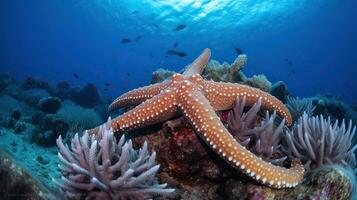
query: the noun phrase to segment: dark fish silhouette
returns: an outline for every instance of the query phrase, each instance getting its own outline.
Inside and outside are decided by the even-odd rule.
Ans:
[[[285,58],[285,62],[286,61],[288,65],[293,66],[293,64],[289,59]]]
[[[136,10],[131,13],[133,14],[138,14],[140,12]]]
[[[108,87],[110,86],[110,83],[105,83],[105,86]]]
[[[179,44],[176,42],[173,44],[173,48],[176,48]]]
[[[294,75],[296,72],[293,68],[291,71]]]
[[[142,39],[143,36],[140,35],[136,37],[132,40],[136,42]]]
[[[159,26],[155,23],[154,22],[153,26],[158,29],[159,29]]]
[[[242,50],[240,48],[234,47],[235,50],[238,55],[243,54]]]
[[[184,57],[188,55],[187,54],[183,52],[172,50],[168,50],[167,52],[166,50],[166,55],[175,55],[180,57]]]
[[[127,38],[123,38],[121,41],[121,44],[126,44],[132,42],[131,39]]]
[[[173,30],[178,31],[182,30],[187,27],[185,26],[187,25],[182,24],[180,25],[179,25]]]
[[[79,75],[77,73],[73,73],[73,76],[77,79],[79,79]]]

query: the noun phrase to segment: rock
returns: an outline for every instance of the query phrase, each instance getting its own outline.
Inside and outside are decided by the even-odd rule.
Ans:
[[[55,145],[57,139],[60,134],[63,138],[65,138],[68,130],[69,130],[69,126],[64,120],[53,114],[48,114],[43,116],[42,116],[34,121],[39,120],[37,128],[34,129],[31,137],[31,141],[43,146],[51,146]]]
[[[19,199],[38,200],[53,200],[57,199],[54,194],[47,189],[43,184],[36,180],[36,178],[32,177],[31,174],[14,161],[14,159],[9,155],[2,151],[0,151],[0,192],[2,200],[15,200]]]
[[[31,123],[35,125],[39,125],[42,121],[45,116],[45,114],[41,112],[35,112],[31,117]]]
[[[178,188],[174,196],[167,198],[172,200],[181,199],[185,200],[198,199],[216,199],[239,200],[243,199],[252,200],[262,200],[269,199],[273,200],[298,199],[350,199],[352,192],[352,184],[350,177],[354,178],[354,175],[347,175],[338,168],[332,167],[326,167],[313,171],[307,173],[302,183],[293,189],[274,189],[260,184],[251,179],[229,165],[214,152],[203,142],[202,142],[190,128],[182,126],[183,121],[179,118],[169,124],[163,123],[165,128],[155,133],[134,138],[132,143],[136,146],[141,146],[146,139],[150,150],[155,150],[157,154],[157,161],[160,165],[162,170],[159,176],[160,180],[166,182],[173,187]]]
[[[53,114],[47,114],[49,115],[45,115],[45,116],[40,124],[41,129],[44,130],[51,130],[57,134],[58,135],[65,135],[69,128],[69,126],[64,120],[57,116]]]
[[[38,103],[38,108],[41,110],[46,113],[55,113],[60,109],[61,105],[61,99],[60,99],[56,97],[47,97],[40,99]]]
[[[43,89],[47,91],[51,90],[50,89],[50,88],[49,84],[45,81],[43,81],[39,79],[32,77],[27,77],[24,81],[22,85],[23,89],[27,90],[30,89],[38,88],[39,89]]]
[[[94,84],[88,84],[86,85],[78,91],[76,90],[71,90],[71,98],[74,102],[83,107],[90,108],[91,108],[100,103],[101,103],[101,96],[98,89],[97,88]]]
[[[286,103],[289,92],[286,84],[282,81],[278,81],[278,82],[272,85],[270,89],[270,94],[274,96],[280,100],[284,103]]]
[[[33,142],[39,145],[46,147],[54,146],[57,143],[55,142],[58,136],[58,134],[51,130],[43,131],[39,129],[34,129],[33,134],[32,132],[31,142]]]
[[[58,90],[59,89],[68,89],[66,90],[70,89],[70,84],[66,81],[62,81],[58,82],[56,86]]]
[[[50,94],[46,91],[42,89],[40,89],[34,88],[36,89],[31,89],[21,92],[21,93],[18,97],[18,99],[23,101],[29,105],[33,107],[37,107],[38,106],[38,102],[42,99],[48,97],[50,97]]]
[[[18,134],[23,132],[23,130],[24,132],[26,128],[26,124],[23,122],[17,122],[14,127],[14,132]]]

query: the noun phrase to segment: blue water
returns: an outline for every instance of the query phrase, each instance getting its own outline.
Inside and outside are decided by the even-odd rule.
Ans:
[[[356,79],[357,65],[357,36],[356,11],[357,1],[351,0],[280,0],[249,0],[233,1],[215,0],[195,1],[191,0],[145,1],[132,0],[128,1],[115,0],[91,1],[51,0],[24,1],[16,0],[1,0],[0,5],[0,72],[7,72],[19,78],[23,78],[30,75],[40,77],[54,83],[60,80],[66,80],[75,85],[81,85],[88,82],[95,82],[101,90],[106,82],[112,85],[109,91],[103,91],[104,94],[116,96],[126,90],[149,84],[151,72],[161,67],[177,71],[193,60],[206,46],[212,49],[213,60],[232,62],[236,56],[233,46],[239,48],[249,56],[248,65],[244,71],[247,75],[264,74],[273,82],[284,80],[293,94],[300,96],[311,96],[317,94],[330,94],[342,97],[346,102],[357,104]],[[165,52],[171,49],[175,42],[179,43],[176,49],[186,53],[187,57],[165,56]],[[138,36],[142,37],[139,41],[126,44],[120,43],[123,38],[133,39]],[[173,31],[181,23],[187,27],[179,31]],[[73,78],[73,73],[77,73],[80,79]]]

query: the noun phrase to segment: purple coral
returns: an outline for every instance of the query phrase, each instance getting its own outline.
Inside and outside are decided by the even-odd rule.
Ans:
[[[283,150],[292,158],[299,158],[307,169],[313,169],[324,164],[342,164],[349,165],[353,168],[356,167],[356,161],[354,152],[357,148],[357,145],[351,147],[353,137],[356,131],[356,126],[352,127],[352,120],[346,125],[344,119],[340,126],[337,120],[332,125],[330,118],[324,119],[322,115],[314,117],[309,117],[307,113],[304,113],[303,115],[291,130],[286,131],[286,144]]]
[[[282,134],[284,126],[284,120],[282,120],[278,126],[275,126],[276,113],[274,112],[271,116],[267,111],[264,119],[260,121],[257,115],[261,107],[261,99],[259,99],[247,112],[243,112],[246,105],[246,99],[244,96],[241,101],[238,97],[233,108],[228,117],[228,128],[232,134],[237,140],[240,144],[244,146],[264,160],[277,164],[281,164],[287,157],[286,156],[282,157],[280,151],[281,134]]]
[[[76,134],[71,143],[71,149],[66,145],[63,144],[61,136],[57,139],[57,144],[59,148],[58,156],[62,164],[59,167],[62,173],[61,181],[53,179],[54,183],[58,185],[60,190],[66,198],[77,199],[85,197],[87,199],[144,199],[151,198],[158,195],[165,195],[174,191],[174,189],[166,189],[167,184],[159,184],[156,175],[160,166],[155,164],[156,152],[149,154],[146,141],[140,150],[133,149],[131,140],[126,142],[123,135],[117,143],[110,126],[110,120],[100,127],[99,131],[97,136],[90,136],[86,131],[81,138]]]

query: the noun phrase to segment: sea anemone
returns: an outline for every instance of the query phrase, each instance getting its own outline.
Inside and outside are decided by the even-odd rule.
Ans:
[[[123,135],[117,143],[110,126],[110,118],[108,122],[100,127],[97,136],[90,136],[87,131],[80,138],[77,133],[72,140],[71,149],[66,145],[63,144],[61,136],[57,139],[57,144],[59,148],[58,156],[62,164],[59,167],[62,173],[61,181],[53,179],[54,183],[59,186],[60,191],[66,198],[73,199],[79,199],[84,197],[88,199],[144,199],[151,198],[158,195],[165,195],[174,191],[174,189],[166,189],[167,184],[159,184],[156,175],[160,166],[155,164],[156,152],[149,153],[146,141],[140,150],[133,149],[131,140],[126,142]]]
[[[354,152],[357,148],[357,145],[351,147],[353,137],[356,131],[356,126],[352,127],[352,121],[348,122],[348,127],[343,119],[340,127],[337,120],[332,125],[330,118],[324,119],[322,115],[313,117],[309,117],[309,115],[305,112],[291,130],[286,131],[285,136],[286,143],[283,149],[289,156],[291,158],[299,158],[307,169],[313,169],[324,164],[340,164],[349,165],[354,169],[356,166],[356,161]]]
[[[287,99],[287,103],[286,105],[290,112],[294,121],[296,121],[302,116],[304,112],[310,117],[313,116],[315,108],[312,103],[312,100],[307,98],[292,97],[288,97]]]
[[[237,140],[241,144],[264,160],[277,164],[281,164],[287,157],[281,156],[280,145],[284,124],[284,120],[282,120],[278,126],[275,126],[276,112],[270,115],[267,111],[265,117],[260,122],[257,114],[261,107],[261,99],[259,99],[247,112],[243,112],[246,105],[246,99],[244,96],[241,101],[238,97],[233,108],[230,112],[228,116],[228,129]]]

